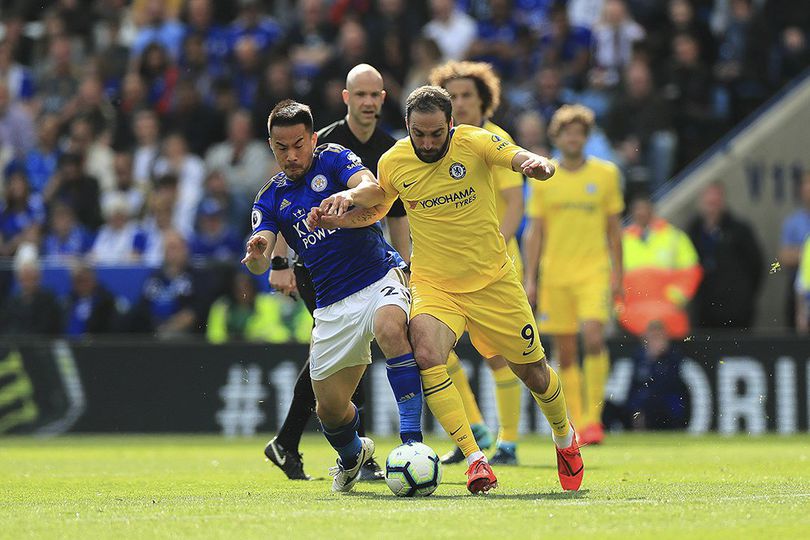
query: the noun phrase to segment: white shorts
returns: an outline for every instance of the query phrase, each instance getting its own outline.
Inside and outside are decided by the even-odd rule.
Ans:
[[[374,338],[373,323],[377,310],[388,305],[399,306],[408,315],[410,311],[411,297],[402,272],[399,268],[391,270],[382,278],[373,284],[343,299],[328,306],[316,309],[313,313],[315,322],[310,349],[310,375],[312,380],[323,380],[345,367],[371,364],[371,342]]]

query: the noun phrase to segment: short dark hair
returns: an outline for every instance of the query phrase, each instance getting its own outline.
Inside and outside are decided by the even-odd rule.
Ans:
[[[268,118],[268,133],[276,126],[291,126],[303,124],[308,133],[312,133],[314,123],[312,114],[309,106],[290,99],[286,99],[276,104],[272,110]]]
[[[436,86],[421,86],[413,91],[408,97],[406,101],[406,121],[408,121],[413,111],[428,113],[434,112],[438,110],[444,112],[447,121],[449,124],[452,113],[452,102],[449,93],[443,88]]]

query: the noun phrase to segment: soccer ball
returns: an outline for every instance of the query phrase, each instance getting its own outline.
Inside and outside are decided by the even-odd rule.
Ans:
[[[386,461],[385,479],[388,486],[395,495],[403,497],[427,496],[433,493],[441,481],[442,473],[440,459],[434,450],[425,444],[417,442],[409,442],[398,447],[391,451]]]

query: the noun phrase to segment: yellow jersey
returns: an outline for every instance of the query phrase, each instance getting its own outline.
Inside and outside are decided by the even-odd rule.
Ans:
[[[544,226],[540,270],[542,284],[549,286],[576,284],[594,278],[603,278],[610,270],[610,261],[607,241],[607,216],[622,213],[624,205],[620,184],[619,169],[612,163],[589,156],[584,165],[574,171],[566,170],[555,161],[556,171],[552,183],[532,182],[526,214],[531,218],[543,218]]]
[[[378,166],[378,180],[390,204],[398,196],[403,200],[409,219],[413,241],[413,252],[411,261],[412,281],[428,283],[441,290],[460,293],[480,290],[506,273],[511,265],[499,227],[492,169],[498,167],[511,168],[511,160],[522,149],[495,134],[474,126],[460,125],[452,130],[449,146],[444,156],[438,162],[426,163],[417,157],[408,137],[401,139],[381,157]]]
[[[493,178],[496,194],[496,209],[499,223],[503,220],[506,210],[506,203],[502,195],[502,191],[510,188],[523,186],[523,177],[522,173],[514,171],[510,168],[498,167],[491,170]],[[513,144],[515,143],[511,136],[502,128],[488,120],[483,125],[483,129],[488,131]]]

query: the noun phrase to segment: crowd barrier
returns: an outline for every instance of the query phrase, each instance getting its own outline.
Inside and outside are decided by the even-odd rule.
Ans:
[[[292,395],[294,381],[307,352],[307,346],[235,344],[213,346],[202,342],[173,343],[135,340],[130,336],[117,340],[73,343],[61,340],[0,343],[0,433],[26,433],[48,435],[67,433],[128,433],[197,432],[237,436],[273,432],[280,424]],[[755,433],[771,432],[790,433],[807,431],[810,408],[810,340],[794,337],[735,335],[721,336],[693,336],[678,344],[685,356],[680,375],[688,390],[688,432]],[[397,432],[397,411],[378,351],[364,383],[367,387],[366,420],[369,431],[380,436]],[[471,345],[463,340],[457,348],[478,397],[485,420],[495,429],[497,418],[491,373]],[[605,396],[611,407],[621,407],[627,395],[633,371],[631,356],[639,345],[618,339],[610,342],[612,366]],[[520,429],[524,433],[548,433],[548,427],[527,392],[524,396]],[[428,412],[424,421],[427,432],[439,428]]]

